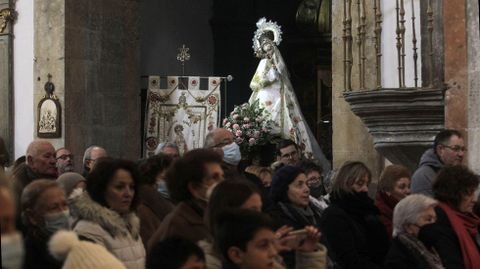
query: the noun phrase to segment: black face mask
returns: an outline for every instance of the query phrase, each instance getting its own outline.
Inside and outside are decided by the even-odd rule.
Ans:
[[[430,223],[432,224],[427,224],[419,228],[418,237],[419,240],[428,248],[430,248],[435,245],[438,233],[436,233],[435,228],[436,227],[435,223]]]
[[[324,188],[321,186],[317,187],[310,187],[310,195],[316,198],[321,197],[319,196],[324,195]]]

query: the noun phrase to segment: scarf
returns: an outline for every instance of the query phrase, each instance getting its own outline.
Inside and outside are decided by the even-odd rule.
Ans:
[[[319,226],[320,215],[312,209],[310,205],[305,208],[298,207],[291,204],[290,203],[278,202],[278,204],[283,212],[298,224],[298,227],[293,228],[298,228],[303,227],[308,225]]]
[[[440,258],[436,252],[432,252],[428,250],[425,246],[419,239],[412,235],[405,233],[400,233],[397,237],[399,240],[409,251],[419,262],[423,261],[427,263],[428,268],[435,269],[444,269],[442,264]]]
[[[380,219],[385,226],[390,239],[391,237],[392,239],[393,226],[392,222],[393,216],[393,211],[395,206],[398,202],[399,201],[392,197],[381,191],[377,192],[375,200],[375,206],[379,209],[380,213]]]
[[[480,225],[480,218],[472,213],[462,213],[452,208],[448,205],[442,202],[438,206],[445,211],[446,214],[459,241],[462,253],[465,269],[472,269],[477,268],[480,263],[480,254],[476,245],[473,238],[477,236]]]

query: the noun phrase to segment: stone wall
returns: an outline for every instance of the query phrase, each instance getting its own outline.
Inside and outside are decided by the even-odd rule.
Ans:
[[[72,0],[65,0],[65,83],[66,87],[65,96],[65,146],[71,150],[76,155],[75,159],[77,170],[80,166],[84,150],[89,146],[95,144],[106,148],[110,156],[126,158],[134,160],[140,157],[140,84],[139,61],[139,1],[127,0],[84,0],[80,1]]]
[[[372,170],[374,181],[377,180],[383,166],[383,159],[378,152],[374,149],[373,140],[360,118],[354,115],[343,96],[344,87],[343,60],[343,42],[342,38],[343,30],[343,1],[332,1],[332,8],[333,19],[332,26],[332,68],[333,80],[332,97],[333,119],[333,168],[339,168],[345,161],[352,160],[357,160],[365,162],[368,167]],[[374,70],[374,62],[368,62],[366,75],[367,87],[373,87],[375,75]],[[368,61],[374,61],[372,50],[373,43],[372,34],[367,33],[367,51],[371,51],[367,54]],[[352,84],[353,88],[358,88],[358,76],[352,77]],[[357,67],[354,65],[352,72],[354,74],[358,74]],[[354,47],[354,59],[358,58],[355,45]],[[356,10],[356,6],[352,4],[352,13]],[[371,30],[372,25],[368,25],[367,32]],[[354,33],[357,31],[353,28]]]

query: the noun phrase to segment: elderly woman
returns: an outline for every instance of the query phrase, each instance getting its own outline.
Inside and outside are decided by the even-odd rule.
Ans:
[[[424,226],[418,237],[428,246],[433,246],[439,255],[445,268],[464,268],[468,269],[479,268],[480,262],[480,247],[479,238],[480,218],[473,213],[473,207],[477,199],[476,190],[479,184],[479,176],[470,171],[468,168],[461,166],[453,166],[442,169],[438,175],[433,185],[434,197],[439,201],[439,205],[435,209],[437,216],[437,222],[428,226]]]
[[[411,173],[406,167],[399,165],[390,165],[384,169],[380,177],[378,189],[375,200],[375,205],[380,211],[380,218],[387,230],[388,234],[391,238],[393,229],[392,224],[393,211],[396,204],[402,199],[410,194]]]
[[[171,198],[178,203],[174,209],[165,218],[159,227],[150,239],[148,243],[148,249],[151,249],[157,242],[170,237],[181,237],[196,242],[209,237],[209,232],[207,227],[204,222],[204,213],[207,207],[209,196],[216,185],[224,179],[224,174],[221,165],[222,160],[220,155],[214,151],[209,149],[196,149],[186,153],[184,156],[174,162],[172,166],[167,170],[166,179]]]
[[[134,163],[130,161],[110,158],[100,158],[87,178],[87,187],[85,192],[75,191],[69,199],[70,207],[78,218],[77,222],[74,226],[74,230],[81,239],[88,240],[103,246],[118,259],[129,269],[138,268],[144,268],[145,260],[145,250],[140,235],[140,222],[135,213],[138,198],[138,189],[140,178]]]
[[[65,194],[63,190],[55,180],[40,179],[34,181],[25,187],[22,193],[21,200],[22,216],[25,226],[26,235],[24,240],[25,250],[25,260],[22,268],[61,268],[61,264],[48,253],[47,243],[50,238],[57,230],[69,228],[69,212]]]
[[[381,268],[384,258],[389,246],[388,236],[384,227],[379,218],[379,211],[374,205],[373,200],[368,197],[368,187],[371,181],[371,171],[361,162],[356,161],[354,162],[346,162],[337,172],[333,183],[331,196],[330,200],[331,204],[323,213],[320,227],[328,248],[330,257],[344,269],[357,268]]]
[[[429,249],[418,239],[419,233],[423,226],[436,222],[436,214],[434,208],[438,202],[429,197],[419,194],[414,194],[407,197],[398,203],[395,208],[393,218],[393,223],[394,227],[392,244],[385,260],[385,267],[395,269],[419,269],[428,268],[440,269],[444,268],[437,253],[433,249]]]

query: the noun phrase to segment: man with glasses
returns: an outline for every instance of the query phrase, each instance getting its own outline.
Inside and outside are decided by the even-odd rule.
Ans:
[[[104,157],[108,156],[106,151],[104,148],[97,146],[89,146],[91,147],[87,148],[84,154],[83,161],[83,165],[84,169],[82,175],[86,178],[90,172],[93,168],[98,158]]]
[[[300,151],[296,143],[291,140],[287,139],[285,139],[280,141],[277,145],[277,161],[279,161],[284,165],[288,165],[295,166],[299,165],[300,159]]]
[[[58,148],[56,152],[56,164],[58,176],[66,172],[74,172],[73,155],[68,149],[64,148]]]
[[[462,134],[456,130],[446,129],[437,134],[434,140],[433,148],[427,150],[422,156],[420,160],[419,167],[412,176],[412,182],[411,189],[412,193],[420,193],[431,197],[433,196],[432,187],[433,181],[441,168],[448,166],[458,165],[462,164],[463,158],[466,150]]]

